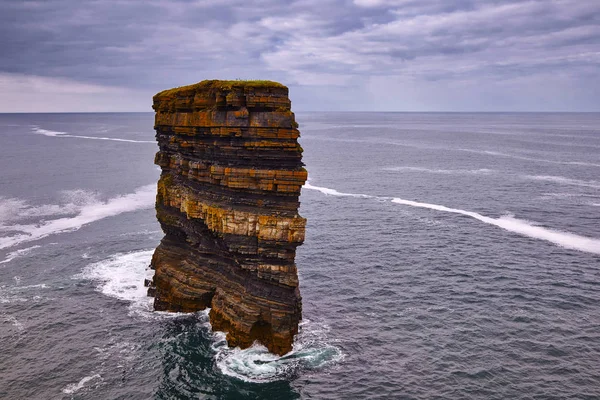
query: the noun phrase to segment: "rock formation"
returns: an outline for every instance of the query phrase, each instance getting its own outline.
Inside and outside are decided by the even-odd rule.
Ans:
[[[213,329],[227,332],[229,346],[249,347],[256,339],[273,352],[281,355],[291,350],[301,315],[301,304],[294,250],[304,241],[306,220],[298,215],[300,189],[308,177],[302,162],[302,149],[297,140],[299,133],[291,108],[287,87],[271,81],[204,81],[197,84],[164,91],[154,96],[155,126],[159,149],[154,162],[162,168],[156,202],[157,216],[165,235],[153,256],[151,266],[155,271],[153,281],[148,283],[156,310],[191,312],[211,307],[210,319]]]

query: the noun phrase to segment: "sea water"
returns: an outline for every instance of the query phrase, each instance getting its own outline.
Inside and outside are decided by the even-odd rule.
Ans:
[[[163,236],[154,214],[155,185],[160,172],[152,163],[156,150],[152,114],[0,114],[0,399],[337,398],[341,399],[432,398],[510,399],[599,398],[600,386],[600,114],[297,113],[309,181],[302,191],[300,213],[308,219],[306,241],[297,254],[304,318],[292,352],[279,358],[258,344],[246,350],[228,348],[223,333],[211,331],[206,311],[190,314],[154,312],[142,282],[153,273],[148,267],[153,250]]]

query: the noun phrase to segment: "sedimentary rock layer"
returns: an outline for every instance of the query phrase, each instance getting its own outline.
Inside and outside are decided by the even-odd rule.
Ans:
[[[148,293],[155,296],[154,306],[156,310],[191,312],[211,307],[210,318],[213,329],[226,331],[228,343],[232,346],[248,347],[256,340],[267,346],[270,351],[280,354],[290,351],[301,317],[301,304],[296,266],[294,261],[296,248],[304,239],[306,220],[298,215],[300,189],[308,177],[302,162],[302,149],[297,141],[299,134],[286,87],[278,83],[266,81],[204,81],[197,84],[164,91],[154,96],[155,126],[159,149],[154,162],[162,168],[156,203],[157,216],[165,235],[153,256],[151,265],[156,271]]]

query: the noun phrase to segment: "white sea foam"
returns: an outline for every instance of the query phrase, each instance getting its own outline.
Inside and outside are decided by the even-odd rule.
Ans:
[[[596,163],[581,161],[564,161],[522,156],[515,154],[511,154],[488,150],[435,146],[430,146],[410,143],[386,140],[370,139],[333,138],[314,136],[309,135],[302,138],[305,140],[310,140],[327,141],[351,143],[366,143],[382,145],[406,147],[424,150],[443,151],[454,151],[471,153],[506,158],[516,159],[528,161],[564,165],[573,165],[591,167],[600,167],[600,164]]]
[[[24,256],[30,253],[34,250],[41,247],[42,246],[36,245],[30,247],[14,251],[7,254],[5,259],[2,261],[0,261],[0,264],[8,263],[16,258]]]
[[[16,317],[12,316],[11,318],[12,324],[19,332],[23,332],[25,329],[24,325],[19,321],[18,320]]]
[[[15,288],[12,290],[17,290],[19,291],[31,289],[47,289],[49,286],[47,284],[44,283],[40,284],[36,284],[30,285],[13,287]],[[19,276],[18,282],[20,282],[20,278]],[[16,281],[18,280],[16,279],[15,279]]]
[[[3,292],[0,287],[0,304],[7,304],[19,302],[27,302],[30,300],[21,296],[16,296],[4,293]]]
[[[152,308],[152,298],[147,296],[147,289],[143,284],[145,278],[150,279],[152,278],[154,271],[149,268],[153,250],[144,250],[125,253],[119,253],[114,255],[107,259],[87,265],[81,273],[74,276],[74,279],[82,279],[94,281],[98,283],[97,288],[100,292],[107,296],[131,302],[130,309],[134,312],[149,312]]]
[[[47,300],[47,298],[39,295],[39,291],[28,292],[32,289],[46,289],[49,287],[45,284],[38,284],[22,286],[19,286],[20,281],[20,277],[16,276],[12,278],[16,281],[14,286],[2,285],[0,287],[0,303],[5,304],[20,302],[36,302],[42,300]]]
[[[488,150],[483,150],[463,148],[459,148],[433,147],[428,148],[432,150],[457,151],[477,154],[488,155],[498,157],[515,159],[528,161],[564,165],[574,165],[592,167],[600,167],[600,164],[580,161],[568,161],[552,160],[541,158],[529,157],[506,153]]]
[[[26,200],[11,198],[0,198],[0,231],[10,229],[5,224],[11,221],[16,221],[36,217],[44,217],[66,215],[77,213],[84,207],[88,205],[97,203],[100,201],[97,193],[79,189],[80,190],[66,190],[60,192],[61,204],[30,205]]]
[[[421,172],[435,174],[460,175],[487,175],[495,173],[496,171],[489,169],[458,169],[454,170],[442,169],[432,169],[420,167],[402,166],[396,167],[387,167],[382,169],[386,171],[401,172],[405,171],[414,172]]]
[[[567,232],[555,230],[538,226],[528,221],[506,216],[498,218],[487,217],[475,212],[451,208],[439,205],[412,201],[399,198],[394,198],[392,202],[399,204],[458,214],[470,217],[485,223],[490,224],[514,233],[536,239],[547,241],[565,248],[596,254],[600,254],[600,239],[586,237]]]
[[[20,213],[22,210],[27,208],[27,204],[25,200],[10,198],[4,198],[0,197],[0,225],[14,219],[16,214]]]
[[[339,348],[331,344],[328,337],[329,328],[325,325],[304,321],[300,326],[300,331],[295,340],[292,352],[282,356],[271,354],[264,346],[256,344],[247,349],[231,348],[227,345],[224,332],[214,332],[212,346],[219,369],[225,374],[250,382],[266,382],[284,379],[298,370],[313,370],[337,362],[343,358],[343,354]],[[152,311],[152,298],[147,296],[146,289],[143,285],[144,278],[151,278],[153,273],[148,267],[154,250],[143,250],[126,253],[119,253],[105,260],[88,265],[80,274],[75,275],[73,279],[84,279],[98,282],[97,290],[107,296],[129,301],[132,314],[149,318],[172,318],[190,314],[160,312]],[[205,316],[204,322],[209,329],[208,309],[198,313]]]
[[[565,165],[572,165],[592,167],[600,167],[600,164],[593,163],[580,161],[566,161],[552,160],[540,158],[528,157],[511,154],[504,153],[493,151],[483,151],[468,149],[459,149],[457,150],[475,153],[486,154],[501,157],[523,160],[528,161],[547,163]]]
[[[309,182],[305,182],[304,188],[312,190],[316,190],[321,192],[326,195],[338,196],[347,197],[372,198],[375,196],[373,196],[362,194],[357,194],[338,192],[337,190],[324,187],[320,187],[311,185]]]
[[[572,143],[568,141],[560,142],[548,141],[544,141],[543,144],[546,145],[551,145],[565,147],[576,147],[589,149],[592,148],[599,148],[600,150],[600,146],[598,145],[591,144],[587,143],[583,144],[579,143]],[[539,142],[531,141],[521,141],[526,143],[535,144],[533,145],[539,144]],[[594,139],[594,137],[578,137],[574,135],[572,137],[578,138],[579,139],[583,138],[590,139]]]
[[[600,167],[600,164],[586,162],[572,161],[570,162],[564,162],[564,164],[571,165],[585,166],[596,167]]]
[[[134,236],[147,235],[149,236],[159,234],[163,234],[163,230],[152,230],[144,229],[146,230],[135,231],[119,234],[119,236]]]
[[[212,347],[216,352],[216,364],[223,374],[234,377],[247,382],[260,383],[289,379],[292,375],[301,371],[316,370],[337,363],[343,359],[344,355],[340,348],[331,344],[329,337],[329,327],[324,324],[319,324],[306,320],[300,324],[299,333],[295,339],[292,351],[282,356],[270,353],[267,348],[257,343],[249,348],[242,350],[238,348],[228,348],[224,333],[218,331],[214,335],[214,343]]]
[[[77,135],[64,135],[61,137],[67,137],[84,139],[97,140],[115,141],[119,142],[138,143],[145,143],[152,144],[156,145],[156,141],[145,141],[141,140],[123,139],[118,138],[100,137],[85,136]]]
[[[541,181],[551,182],[560,184],[600,189],[600,182],[596,181],[587,181],[568,178],[560,176],[533,175],[532,175],[524,175],[523,177],[526,179]]]
[[[0,311],[0,315],[4,315],[3,322],[8,323],[10,323],[18,333],[21,333],[25,331],[25,327],[16,317],[12,315],[8,315],[4,312]],[[2,302],[0,298],[0,303],[4,303]],[[1,319],[0,319],[1,322],[3,320]]]
[[[32,127],[32,131],[38,134],[39,134],[51,137],[55,137],[68,134],[65,132],[48,130],[39,128],[40,127]]]
[[[565,248],[596,254],[600,254],[600,239],[583,236],[567,232],[542,227],[528,221],[514,218],[509,216],[497,218],[488,217],[475,212],[452,208],[441,205],[419,202],[397,198],[390,200],[394,203],[413,207],[424,208],[442,212],[458,214],[470,217],[490,225],[492,225],[520,235],[536,239],[547,241]],[[319,191],[323,193],[335,196],[352,196],[352,194],[339,192],[333,189],[308,185],[304,185],[305,188]],[[353,197],[360,197],[384,199],[386,198],[357,194]]]
[[[144,285],[144,279],[151,279],[155,273],[149,267],[154,250],[142,250],[125,253],[118,253],[104,260],[92,263],[85,267],[80,274],[73,275],[73,279],[80,279],[93,281],[97,283],[96,290],[107,296],[130,302],[130,314],[150,319],[171,318],[186,315],[182,313],[153,311],[153,298],[147,295],[147,289]]]
[[[557,198],[574,198],[572,197],[581,198],[600,198],[600,194],[596,195],[587,193],[568,193],[562,192],[560,193],[542,193],[542,196],[546,197]]]
[[[41,221],[35,224],[3,226],[2,230],[20,232],[14,235],[0,237],[0,249],[7,248],[23,243],[37,240],[51,235],[78,230],[85,225],[109,217],[124,213],[154,207],[156,189],[154,183],[137,189],[134,193],[118,196],[103,202],[92,196],[88,202],[66,204],[64,208],[59,206],[49,206],[55,211],[54,215],[77,213],[73,216]],[[27,207],[26,202],[21,211],[26,214]],[[29,207],[34,211],[40,207]]]
[[[116,138],[102,137],[87,136],[77,135],[73,135],[66,132],[53,131],[40,128],[36,126],[37,127],[32,127],[32,131],[37,134],[39,134],[51,137],[74,138],[86,139],[95,140],[104,140],[121,142],[138,143],[147,143],[156,144],[156,141],[151,141],[137,140]]]
[[[350,143],[361,143],[381,145],[391,145],[401,147],[405,147],[412,148],[429,150],[431,149],[435,150],[439,148],[427,146],[423,146],[411,143],[384,140],[380,139],[360,139],[327,137],[319,136],[307,135],[303,135],[302,140],[311,140],[331,142]]]
[[[73,394],[75,393],[84,387],[88,382],[100,379],[101,381],[102,379],[101,375],[97,374],[93,375],[84,377],[78,383],[72,384],[67,385],[66,387],[62,389],[62,392],[66,394]]]

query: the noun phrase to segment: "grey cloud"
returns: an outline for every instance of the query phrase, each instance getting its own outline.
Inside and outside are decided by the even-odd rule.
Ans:
[[[328,86],[327,104],[331,104],[331,96],[340,95],[339,105],[349,92],[360,95],[377,89],[374,77],[388,78],[416,91],[422,81],[423,93],[430,91],[429,82],[445,82],[449,91],[457,85],[494,88],[495,82],[529,79],[534,82],[553,73],[561,76],[560,91],[571,85],[574,93],[585,85],[586,93],[600,85],[600,2],[569,0],[489,1],[477,0],[257,0],[226,0],[217,2],[206,0],[56,0],[34,1],[5,0],[0,3],[0,73],[72,80],[79,83],[151,92],[207,78],[265,78],[281,80],[296,87],[300,99],[308,98],[308,91],[320,92],[319,86]],[[591,99],[587,93],[575,106],[581,108]],[[503,92],[501,98],[510,98],[510,93]],[[304,104],[304,108],[316,108],[314,104]]]
[[[370,26],[334,37],[323,38],[286,43],[265,57],[272,64],[286,65],[288,69],[307,69],[306,59],[310,59],[310,66],[320,59],[329,71],[346,71],[357,75],[362,71],[370,74],[415,73],[442,75],[446,73],[451,76],[462,69],[477,74],[486,68],[498,78],[498,67],[507,61],[511,64],[522,62],[527,66],[534,59],[539,66],[548,59],[547,67],[561,67],[559,60],[563,58],[570,68],[577,67],[574,56],[583,52],[596,52],[600,50],[597,27],[585,22],[596,20],[589,15],[600,15],[600,3],[597,7],[583,6],[565,1],[532,1],[527,3],[485,4],[478,8],[431,15],[420,15],[413,17],[401,17],[387,24]],[[560,40],[559,36],[570,29],[584,29],[583,35],[574,34],[569,40]],[[597,39],[596,43],[581,49],[574,44],[579,42],[592,43]],[[526,68],[522,71],[528,73]]]

